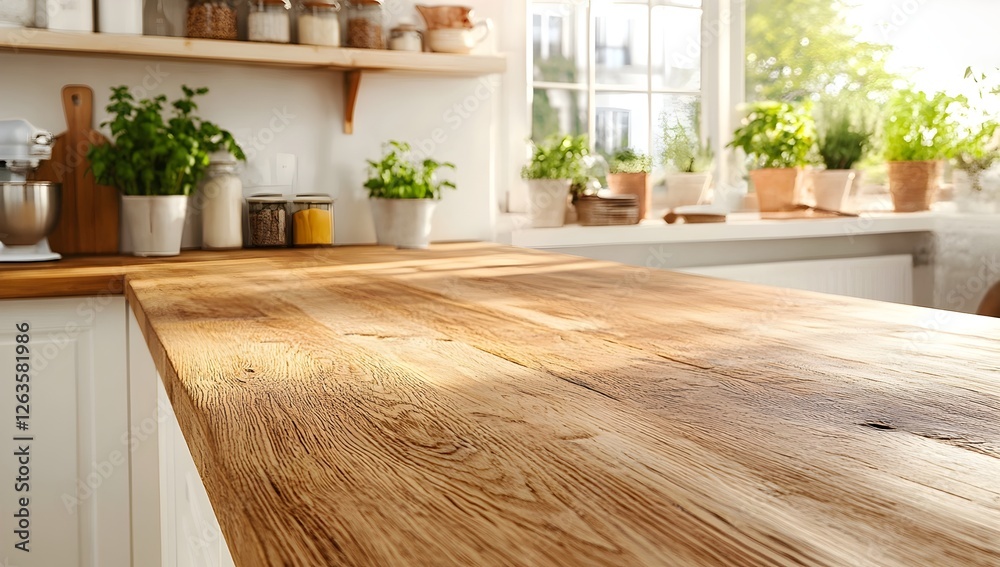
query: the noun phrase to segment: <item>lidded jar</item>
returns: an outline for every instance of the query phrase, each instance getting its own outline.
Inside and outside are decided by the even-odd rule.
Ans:
[[[248,37],[249,41],[280,43],[289,43],[291,39],[291,18],[289,13],[290,3],[286,0],[250,0],[250,10],[248,16]]]
[[[389,46],[391,50],[400,51],[419,52],[423,51],[423,35],[416,25],[411,22],[401,22],[399,25],[391,30]]]
[[[346,42],[348,47],[370,49],[385,49],[386,45],[385,34],[385,26],[386,16],[381,0],[353,0],[348,3],[347,14],[347,38]]]
[[[288,222],[288,203],[286,198],[279,195],[267,194],[253,196],[247,199],[248,207],[248,224],[251,247],[287,247],[290,226]]]
[[[200,193],[202,217],[202,248],[206,250],[233,249],[242,248],[243,185],[237,174],[237,160],[227,152],[220,152],[212,155],[212,160],[200,185]]]
[[[325,195],[297,195],[292,201],[292,240],[295,247],[330,246],[334,244],[334,227],[333,200]]]
[[[188,0],[185,34],[188,38],[217,39],[224,40],[236,40],[238,31],[237,20],[237,12],[231,0]]]
[[[298,21],[298,43],[307,45],[328,46],[337,47],[341,45],[340,13],[341,7],[337,1],[306,1],[300,3]]]

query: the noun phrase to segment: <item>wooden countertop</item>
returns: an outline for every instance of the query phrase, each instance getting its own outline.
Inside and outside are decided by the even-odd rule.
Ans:
[[[132,301],[237,565],[740,565],[997,566],[1000,554],[1000,320],[748,285],[491,245],[459,244],[405,252],[373,247],[241,255],[199,263],[150,266],[127,274]]]

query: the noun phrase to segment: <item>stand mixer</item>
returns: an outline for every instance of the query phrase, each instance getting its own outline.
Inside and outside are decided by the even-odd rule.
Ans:
[[[35,262],[57,260],[62,256],[51,251],[47,239],[48,235],[55,229],[60,213],[60,185],[53,183],[26,180],[42,160],[50,159],[52,154],[53,138],[52,134],[34,127],[25,120],[0,120],[0,262]]]

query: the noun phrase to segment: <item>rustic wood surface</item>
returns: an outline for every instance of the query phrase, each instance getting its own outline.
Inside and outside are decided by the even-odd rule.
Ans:
[[[999,565],[1000,554],[1000,320],[727,282],[489,245],[456,244],[409,252],[373,247],[228,253],[187,253],[175,259],[87,258],[40,265],[0,267],[0,298],[119,294],[127,277],[130,296],[238,565]]]
[[[125,276],[152,268],[163,269],[172,266],[179,271],[186,265],[199,263],[202,267],[189,273],[197,273],[207,265],[215,265],[224,270],[235,264],[243,268],[275,269],[291,265],[314,265],[315,252],[308,251],[285,250],[278,252],[271,250],[244,250],[239,252],[227,251],[184,251],[180,256],[164,258],[142,258],[131,256],[87,256],[69,257],[56,262],[0,264],[0,299],[19,299],[114,295],[123,295]]]
[[[405,252],[373,247],[274,253],[270,257],[149,265],[128,274],[128,293],[238,565],[649,565],[1000,566],[1000,320],[748,285],[490,245],[458,244]]]

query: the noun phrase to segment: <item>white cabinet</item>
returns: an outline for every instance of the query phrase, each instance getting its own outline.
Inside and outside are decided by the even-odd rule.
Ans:
[[[0,564],[24,567],[123,567],[131,565],[130,552],[129,468],[130,446],[126,357],[126,305],[122,297],[103,296],[90,298],[0,301],[0,511]]]
[[[200,476],[134,316],[130,313],[128,345],[131,416],[134,439],[132,489],[134,566],[188,567],[230,567],[234,564]]]

